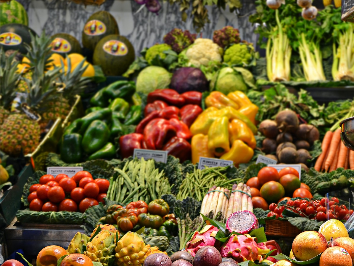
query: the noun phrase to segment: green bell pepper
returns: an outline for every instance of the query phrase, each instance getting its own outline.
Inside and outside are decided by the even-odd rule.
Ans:
[[[77,163],[82,162],[82,150],[81,148],[82,136],[76,133],[71,133],[73,134],[68,134],[63,136],[60,149],[61,158],[64,162],[69,163]]]
[[[82,122],[81,129],[80,127],[79,134],[84,135],[84,134],[91,123],[96,120],[111,121],[112,117],[112,110],[108,108],[104,108],[104,109],[93,112],[81,118]]]
[[[172,220],[168,220],[163,223],[162,227],[166,228],[167,231],[172,235],[176,235],[178,231],[178,227],[177,223],[176,223]]]
[[[104,109],[101,107],[92,107],[90,108],[85,111],[85,113],[86,115],[93,112]]]
[[[124,125],[137,125],[140,121],[142,117],[142,109],[140,105],[132,105],[129,112],[126,116],[124,123]]]
[[[88,154],[91,154],[99,150],[104,147],[107,143],[109,139],[110,135],[110,131],[107,125],[103,122],[99,120],[94,120],[89,126],[84,134],[82,142],[82,146],[83,150]]]
[[[129,103],[124,100],[125,99],[120,98],[116,98],[110,103],[109,107],[112,111],[113,113],[113,117],[124,120],[129,111]]]
[[[161,226],[163,222],[162,217],[158,215],[154,215],[143,213],[141,213],[138,217],[139,223],[141,226],[150,227],[156,229],[157,229]]]
[[[142,103],[142,100],[140,96],[137,92],[135,92],[132,97],[133,106],[134,105],[139,105],[139,107]]]
[[[119,133],[122,132],[123,128],[122,124],[118,118],[114,117],[112,119],[112,123],[110,133],[110,139],[113,140],[114,140],[114,138],[118,137]]]
[[[165,236],[169,238],[171,237],[171,235],[167,228],[166,227],[162,225],[159,229],[158,233],[160,237],[161,236]]]
[[[94,153],[89,156],[88,160],[105,159],[109,160],[115,157],[116,153],[116,149],[114,145],[110,142],[108,142],[104,147]]]
[[[77,133],[80,131],[83,121],[81,119],[77,119],[73,121],[69,126],[65,128],[63,135],[64,136],[68,134]]]
[[[101,107],[103,108],[108,106],[109,102],[109,97],[103,92],[105,91],[107,87],[100,89],[90,100],[90,105],[92,106]]]
[[[124,81],[118,81],[109,85],[103,92],[104,96],[110,99],[120,98],[127,99],[127,100],[131,98],[135,91],[135,84],[134,82]]]

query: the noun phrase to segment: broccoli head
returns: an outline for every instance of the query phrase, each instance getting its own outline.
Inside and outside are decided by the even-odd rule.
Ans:
[[[196,38],[196,34],[192,34],[187,30],[184,31],[176,28],[171,31],[165,35],[163,39],[165,43],[171,46],[173,50],[177,53],[179,53],[186,48],[192,44],[193,44]]]
[[[161,58],[159,59],[164,59],[166,58],[166,54],[163,52],[166,51],[171,50],[171,46],[170,46],[166,44],[156,44],[148,49],[145,56],[146,61],[151,65],[153,64],[153,60],[158,56]]]
[[[254,49],[252,45],[248,45],[243,43],[239,43],[233,45],[226,50],[224,56],[224,62],[231,66],[234,65],[248,65],[251,61],[254,56]]]
[[[223,48],[227,47],[232,44],[235,44],[240,43],[241,39],[240,38],[239,30],[234,28],[231,26],[227,26],[219,30],[214,31],[213,37],[213,41],[221,47]]]

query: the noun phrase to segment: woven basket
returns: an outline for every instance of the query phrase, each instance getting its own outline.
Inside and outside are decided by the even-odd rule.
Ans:
[[[104,3],[106,1],[104,0],[71,0],[69,1],[73,2],[77,4],[90,5],[96,5],[98,6]]]
[[[271,236],[293,237],[295,237],[303,231],[300,230],[296,227],[292,225],[287,221],[273,220],[266,220],[266,227],[265,234]]]

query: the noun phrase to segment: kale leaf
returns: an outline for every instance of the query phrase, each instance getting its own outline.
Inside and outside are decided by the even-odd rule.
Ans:
[[[170,194],[166,194],[168,195],[164,195],[160,198],[164,199],[169,205],[170,207],[170,213],[174,213],[176,217],[181,219],[185,219],[187,214],[189,214],[190,219],[194,219],[199,216],[201,207],[201,202],[200,202],[193,198],[189,197],[188,197],[182,201],[178,200],[177,200],[175,196]]]
[[[80,225],[83,224],[84,220],[83,218],[83,214],[79,212],[69,212],[65,211],[57,212],[42,212],[32,211],[28,209],[24,209],[26,210],[19,210],[16,214],[17,220],[21,222],[21,223],[25,223],[58,224],[76,224]]]

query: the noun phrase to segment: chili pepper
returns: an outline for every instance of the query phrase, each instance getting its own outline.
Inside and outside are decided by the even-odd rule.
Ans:
[[[212,124],[209,130],[208,135],[208,149],[214,154],[219,157],[230,150],[229,133],[228,128],[229,124],[229,120],[225,115],[224,117],[220,117],[215,120]]]
[[[202,108],[197,105],[188,104],[181,108],[180,111],[181,120],[189,127],[192,125],[199,115],[203,112]]]
[[[257,148],[256,147],[256,141],[254,135],[244,122],[240,120],[234,119],[229,122],[229,133],[230,143],[234,143],[233,142],[238,139],[244,141],[247,145],[253,149]]]
[[[214,157],[213,153],[209,151],[208,146],[208,135],[199,134],[192,136],[191,147],[192,159],[192,163],[195,164],[199,162],[200,158],[201,157],[212,158]]]
[[[153,111],[141,121],[138,125],[135,130],[135,133],[143,134],[145,128],[148,123],[154,119],[159,118],[160,116],[160,112],[158,111]]]
[[[173,220],[169,220],[165,222],[164,222],[162,226],[164,226],[171,235],[176,235],[178,231],[178,229],[177,220],[175,223]]]
[[[233,91],[235,92],[230,92],[227,96],[228,98],[237,104],[238,104],[239,108],[240,108],[253,104],[249,99],[246,94],[240,91]]]
[[[157,100],[152,103],[148,103],[145,107],[144,114],[145,117],[149,115],[151,112],[155,111],[159,111],[169,106],[164,102],[159,100]]]
[[[126,116],[129,111],[129,103],[124,100],[125,99],[120,98],[116,98],[110,103],[109,107],[112,111],[113,113],[113,117],[124,120]]]
[[[235,140],[232,145],[231,149],[226,153],[222,155],[220,159],[229,160],[233,161],[236,166],[237,166],[242,163],[248,163],[252,158],[254,154],[254,150],[245,144],[243,141],[239,140]]]
[[[60,153],[61,158],[64,162],[69,163],[78,163],[83,161],[82,154],[81,144],[82,140],[82,136],[76,133],[70,133],[72,134],[67,134],[63,136],[61,144]]]
[[[176,135],[178,138],[187,139],[187,140],[191,138],[192,136],[190,131],[188,127],[184,122],[179,120],[175,118],[173,118],[169,120],[170,124],[174,127],[176,131]]]
[[[141,226],[150,227],[154,229],[158,229],[163,223],[162,217],[158,215],[154,215],[143,213],[138,216],[139,223]]]
[[[139,94],[135,92],[132,97],[133,106],[134,105],[140,105],[142,104],[142,100]]]
[[[140,121],[142,114],[142,110],[140,105],[132,105],[125,119],[124,124],[125,125],[136,125]]]
[[[107,87],[100,89],[90,100],[90,105],[92,106],[101,107],[103,108],[108,106],[109,102],[109,97],[104,94],[104,92]]]
[[[150,202],[148,206],[148,212],[151,214],[157,215],[164,216],[168,214],[170,209],[168,203],[166,202],[162,199],[157,199],[155,200]]]
[[[110,99],[122,98],[125,99],[130,99],[135,92],[135,83],[133,82],[126,81],[120,80],[122,81],[118,81],[111,84],[105,89],[103,93],[105,97],[107,97]]]
[[[82,143],[82,147],[83,149],[86,153],[91,154],[99,150],[104,147],[107,143],[109,139],[110,135],[110,132],[108,126],[103,122],[99,120],[94,120],[89,126],[83,136]]]
[[[93,112],[104,109],[101,107],[92,107],[88,109],[85,111],[85,114],[89,114],[89,113]]]
[[[163,147],[165,142],[166,142],[171,138],[176,135],[176,129],[172,126],[168,120],[160,118],[158,118],[149,122],[146,126],[144,130],[144,138],[148,149],[154,149],[152,150],[160,149],[160,151]]]
[[[219,109],[226,108],[224,107],[230,106],[236,109],[236,111],[239,107],[239,105],[238,104],[234,102],[225,95],[222,93],[218,91],[212,91],[209,96],[205,98],[205,103],[207,107],[211,107],[211,106],[215,107]]]
[[[126,207],[127,210],[128,208],[132,212],[138,216],[139,215],[142,213],[147,213],[148,209],[148,204],[145,202],[141,200],[140,201],[134,202],[129,203]]]
[[[165,108],[161,110],[160,110],[159,114],[159,118],[163,118],[168,120],[172,118],[176,118],[179,119],[179,115],[180,109],[174,106],[169,106]]]
[[[80,130],[78,133],[81,135],[83,135],[84,134],[91,123],[96,120],[111,120],[112,118],[112,110],[108,108],[104,108],[104,109],[93,112],[81,118],[82,122]]]
[[[183,93],[181,95],[185,100],[185,104],[189,104],[201,106],[202,97],[202,93],[197,91],[191,91]]]
[[[250,105],[246,106],[245,106],[239,109],[238,111],[242,114],[249,118],[251,122],[255,125],[256,125],[256,120],[255,118],[258,112],[259,108],[257,105],[253,104]]]
[[[116,218],[118,227],[124,232],[131,231],[138,222],[138,217],[133,213],[129,210],[125,209],[120,209],[114,213],[113,214],[114,217]]]
[[[116,149],[114,145],[112,143],[108,142],[104,147],[94,153],[89,156],[88,160],[104,159],[108,160],[113,159],[116,155]]]
[[[164,236],[168,238],[172,237],[171,236],[170,232],[168,231],[166,227],[162,225],[159,229],[158,231],[158,235],[160,236]]]
[[[183,138],[173,137],[164,145],[163,150],[168,152],[168,155],[171,155],[177,158],[179,158],[181,163],[187,160],[191,160],[191,146],[189,142]]]
[[[73,121],[69,126],[65,128],[63,135],[64,136],[68,134],[77,133],[80,131],[82,124],[83,121],[81,119],[77,119]]]
[[[110,130],[110,139],[113,140],[114,140],[114,138],[118,137],[118,135],[122,132],[123,128],[122,124],[118,118],[114,117],[112,118],[112,122]]]
[[[151,103],[157,100],[161,100],[171,105],[176,106],[183,106],[185,103],[185,99],[178,93],[174,90],[170,89],[158,89],[153,92],[149,93],[147,99],[147,103]]]
[[[145,149],[143,148],[144,136],[141,134],[136,133],[132,133],[120,137],[120,153],[123,158],[127,158],[133,155],[134,153],[134,149]]]

